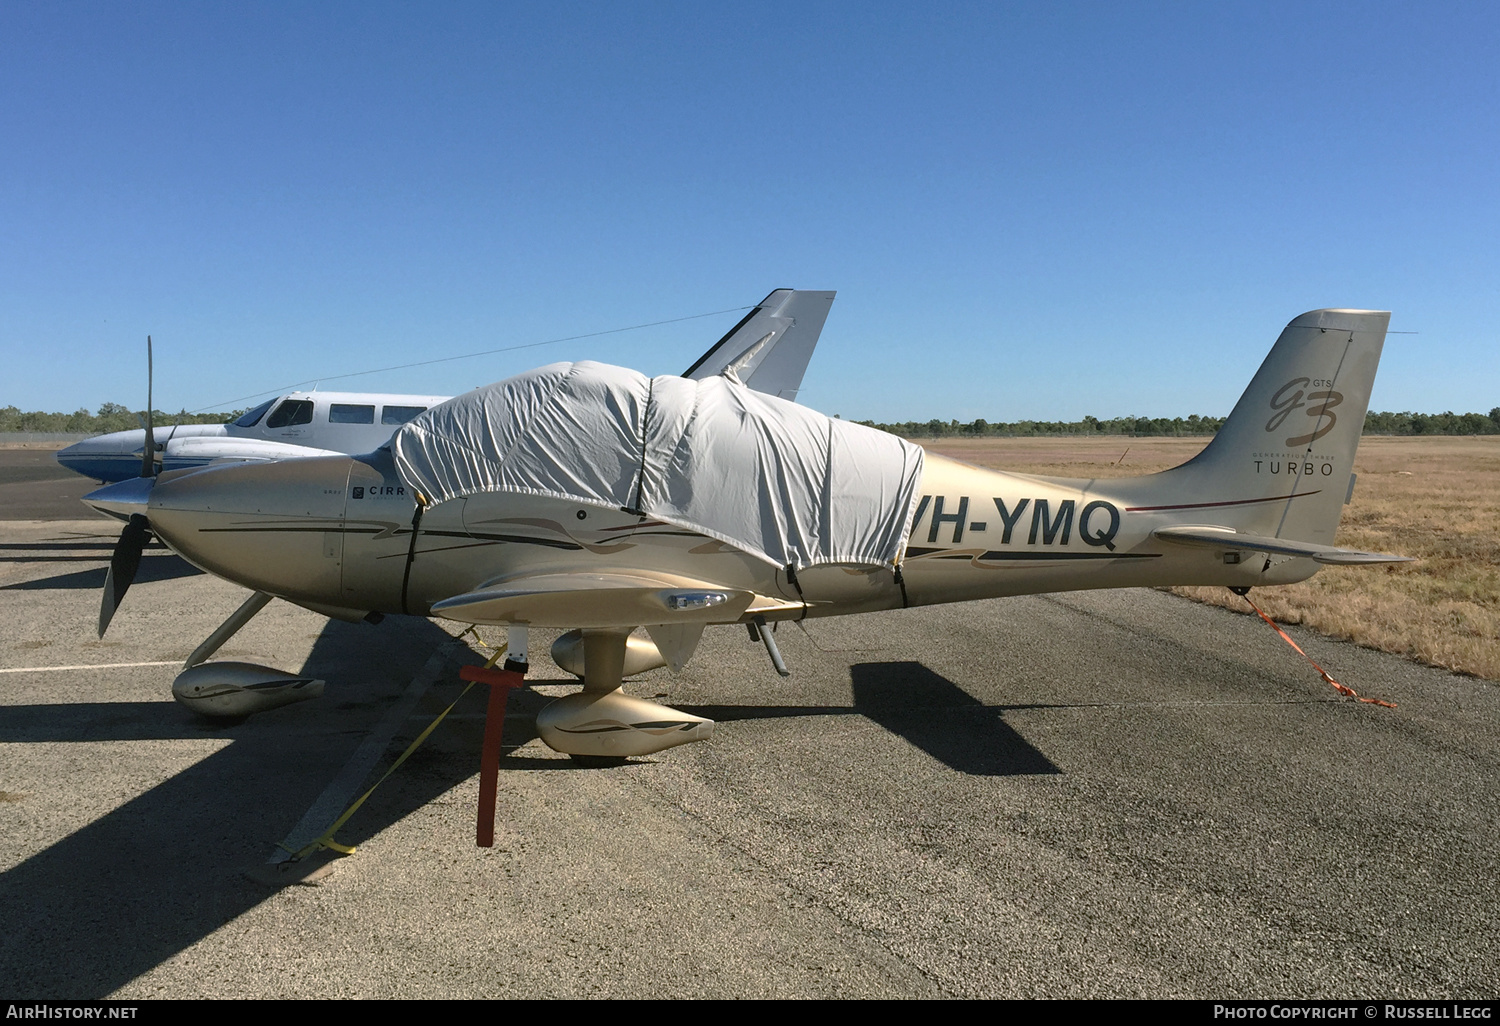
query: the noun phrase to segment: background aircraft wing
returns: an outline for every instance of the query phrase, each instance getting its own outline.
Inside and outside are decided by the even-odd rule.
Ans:
[[[819,338],[836,292],[778,289],[770,294],[682,375],[687,378],[699,380],[717,375],[734,365],[734,375],[745,385],[758,391],[795,402],[811,356]]]

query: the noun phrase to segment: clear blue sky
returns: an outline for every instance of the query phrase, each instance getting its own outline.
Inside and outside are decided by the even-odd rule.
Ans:
[[[52,410],[144,401],[143,337],[156,338],[156,406],[199,408],[299,380],[749,305],[777,286],[839,290],[802,401],[845,418],[995,420],[1226,413],[1286,320],[1321,305],[1394,310],[1391,335],[1372,404],[1379,409],[1486,411],[1500,403],[1500,94],[1500,5],[1477,3],[870,4],[542,3],[94,4],[6,2],[0,19],[0,403]],[[652,373],[679,372],[738,318],[723,316],[325,386],[453,393],[556,359],[599,358]]]

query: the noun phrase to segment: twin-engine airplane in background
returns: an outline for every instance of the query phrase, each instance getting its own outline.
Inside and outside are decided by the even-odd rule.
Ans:
[[[293,392],[262,403],[229,424],[185,425],[158,429],[153,438],[154,461],[159,472],[187,469],[228,461],[261,461],[369,452],[384,444],[398,427],[451,397],[443,396],[310,391]],[[834,291],[775,289],[683,374],[694,379],[720,374],[732,363],[739,362],[738,376],[749,388],[794,400],[834,298]],[[102,482],[122,481],[139,475],[147,433],[144,428],[93,437],[58,451],[55,458],[64,467]]]
[[[151,534],[195,565],[256,592],[193,656],[173,691],[185,704],[225,715],[293,699],[306,682],[270,668],[202,661],[273,596],[349,621],[396,613],[510,627],[512,647],[523,653],[526,627],[566,628],[558,662],[583,676],[583,691],[553,702],[538,715],[539,734],[553,749],[585,758],[638,756],[708,736],[712,722],[623,694],[622,676],[656,659],[679,669],[692,656],[706,625],[747,625],[782,671],[770,623],[992,597],[1083,589],[1179,585],[1265,586],[1306,580],[1323,565],[1392,562],[1402,558],[1338,548],[1333,534],[1354,486],[1353,463],[1389,319],[1386,312],[1328,309],[1301,314],[1287,326],[1218,434],[1199,455],[1177,468],[1141,477],[1082,480],[988,471],[933,454],[895,436],[830,417],[742,385],[736,361],[708,378],[656,377],[592,362],[552,364],[450,400],[412,419],[376,452],[173,472],[100,488],[84,501],[129,523],[114,554],[101,617],[101,634]],[[641,626],[655,643],[645,655],[629,636]]]

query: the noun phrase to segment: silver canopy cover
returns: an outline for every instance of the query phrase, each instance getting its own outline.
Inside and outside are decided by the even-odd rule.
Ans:
[[[453,498],[487,492],[514,492],[632,511],[713,537],[776,565],[800,568],[829,563],[894,566],[909,535],[923,455],[921,448],[888,433],[828,417],[797,404],[755,391],[721,376],[699,381],[669,375],[650,378],[628,369],[592,362],[551,364],[471,392],[429,409],[396,432],[391,443],[400,478],[434,505]]]

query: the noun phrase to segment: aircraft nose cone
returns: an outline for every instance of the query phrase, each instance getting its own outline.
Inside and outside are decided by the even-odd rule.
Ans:
[[[84,496],[82,501],[97,511],[128,522],[132,514],[148,515],[149,500],[156,482],[155,478],[137,478],[117,482],[95,490]]]
[[[54,454],[54,458],[58,464],[66,469],[77,472],[81,463],[85,458],[85,454],[80,447],[83,443],[75,443],[59,450]]]
[[[141,469],[141,455],[144,442],[144,430],[135,430],[108,434],[82,440],[57,452],[54,457],[60,465],[84,476],[94,478],[102,482],[115,482],[138,476]]]
[[[118,480],[118,475],[111,473],[119,468],[115,464],[119,461],[108,459],[114,454],[103,452],[95,439],[86,439],[59,450],[53,455],[57,463],[68,470],[95,478],[101,481]]]

